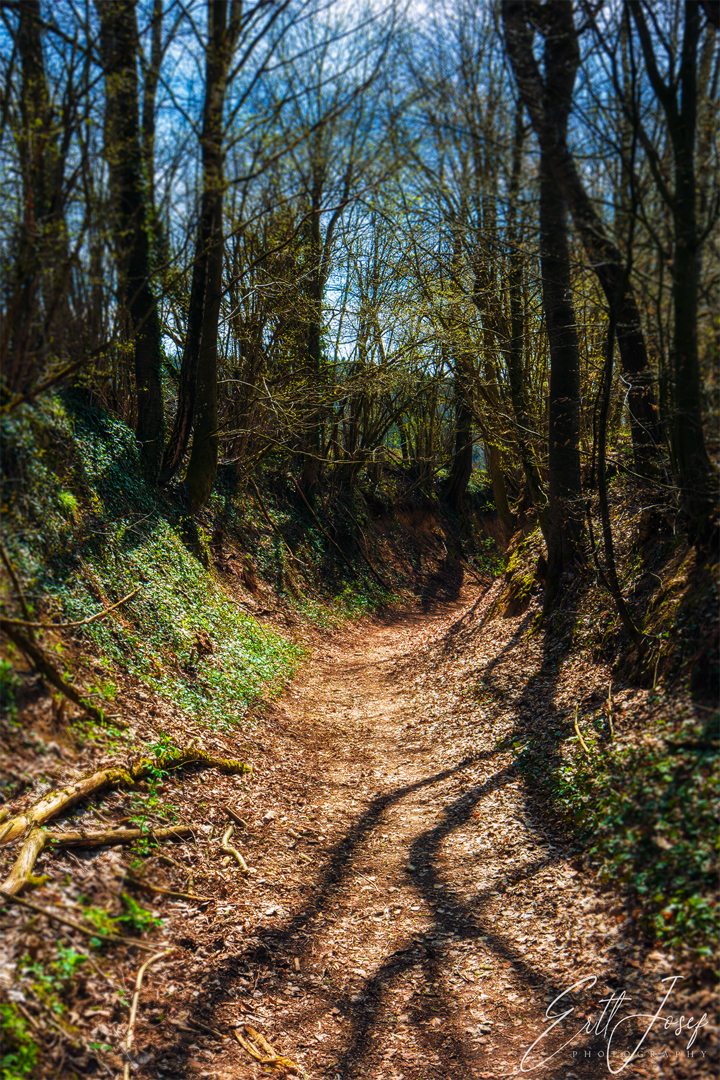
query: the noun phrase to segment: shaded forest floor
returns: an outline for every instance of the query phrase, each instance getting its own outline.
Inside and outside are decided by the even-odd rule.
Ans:
[[[508,1076],[520,1072],[524,1053],[551,1024],[545,1009],[559,994],[571,1013],[524,1062],[540,1078],[607,1076],[608,1035],[619,1019],[640,1012],[656,1013],[671,976],[682,976],[662,1014],[708,1016],[687,1057],[688,1032],[678,1036],[658,1020],[626,1075],[676,1077],[717,1076],[717,1036],[709,984],[688,961],[644,943],[632,905],[582,867],[577,851],[556,829],[514,746],[518,735],[536,732],[538,752],[553,760],[553,719],[577,700],[605,694],[610,671],[594,663],[557,664],[557,641],[543,634],[528,635],[535,608],[513,617],[488,619],[501,587],[498,581],[486,590],[465,586],[452,601],[412,603],[334,633],[312,631],[306,663],[252,736],[219,737],[217,751],[252,758],[255,773],[248,779],[198,772],[164,785],[182,821],[194,822],[194,839],[148,853],[145,878],[164,888],[197,891],[207,902],[153,896],[152,913],[164,922],[151,936],[174,951],[149,972],[142,993],[130,1073],[138,1077],[238,1080],[266,1074],[232,1036],[250,1023],[310,1077],[409,1080]],[[127,1024],[126,1006],[142,956],[129,946],[124,959],[97,959],[110,981],[88,971],[63,990],[71,1022],[83,1038],[85,1054],[58,1037],[55,1076],[99,1075],[122,1067],[119,1049]],[[53,858],[54,881],[32,894],[40,904],[73,903],[68,886],[109,906],[131,859],[114,850]],[[26,951],[40,961],[52,934],[18,908],[4,915],[6,962]],[[251,868],[247,877],[220,862],[219,837],[234,817],[241,819],[232,838]],[[622,1023],[611,1043],[613,1068],[635,1045],[649,1021]],[[626,710],[642,711],[644,690],[618,697],[616,726],[621,729]],[[601,999],[625,993],[607,1030]],[[102,813],[117,816],[131,795],[107,798]],[[590,1019],[595,1032],[577,1034]]]

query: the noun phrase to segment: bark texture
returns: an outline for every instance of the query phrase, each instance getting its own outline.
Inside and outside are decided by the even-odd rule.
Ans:
[[[538,10],[521,0],[503,0],[502,13],[506,44],[519,92],[539,141],[546,174],[556,185],[572,216],[573,222],[615,318],[617,339],[624,374],[629,385],[628,404],[636,465],[647,472],[658,455],[661,436],[659,413],[654,400],[653,381],[638,305],[626,272],[624,255],[610,238],[587,193],[567,143],[567,122],[580,56],[572,5],[565,0],[549,0]],[[544,38],[545,71],[543,76],[533,52],[533,28],[529,22],[536,17]]]
[[[139,90],[137,73],[139,44],[135,2],[124,0],[96,0],[100,23],[100,48],[106,91],[104,151],[109,171],[112,214],[112,230],[121,306],[128,312],[134,345],[134,369],[137,399],[137,417],[136,434],[152,477],[157,478],[162,457],[164,431],[161,374],[162,355],[160,320],[150,282],[150,246],[147,196],[143,175],[143,157],[140,134]]]

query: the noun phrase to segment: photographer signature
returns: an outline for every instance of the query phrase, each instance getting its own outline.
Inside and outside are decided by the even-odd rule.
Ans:
[[[624,990],[615,992],[598,1002],[603,1008],[597,1017],[590,1015],[564,1044],[542,1060],[533,1064],[529,1063],[529,1056],[548,1038],[550,1032],[575,1012],[575,1005],[562,1001],[566,996],[594,986],[598,978],[592,974],[580,980],[557,996],[548,1007],[545,1014],[549,1023],[524,1054],[519,1067],[524,1073],[545,1065],[583,1034],[597,1036],[605,1041],[607,1047],[599,1055],[605,1057],[609,1073],[616,1075],[623,1071],[641,1052],[643,1045],[653,1029],[663,1030],[687,1039],[686,1052],[690,1051],[700,1030],[708,1024],[707,1012],[696,1021],[693,1016],[675,1015],[664,1010],[676,984],[683,976],[671,976],[661,980],[662,984],[668,984],[655,1013],[629,1012],[623,1015],[622,1010],[631,1004],[631,999]],[[632,1052],[622,1051],[622,1061],[615,1068],[611,1062],[614,1039],[616,1043],[615,1053],[619,1057],[621,1053],[617,1048],[617,1040],[628,1032],[633,1022],[643,1025],[642,1033]]]

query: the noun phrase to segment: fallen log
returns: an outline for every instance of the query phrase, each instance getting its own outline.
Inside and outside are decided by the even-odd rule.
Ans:
[[[64,788],[48,793],[26,812],[13,817],[0,826],[0,844],[8,843],[22,836],[34,825],[42,825],[89,796],[109,787],[133,786],[137,782],[159,769],[165,771],[191,764],[200,764],[215,768],[229,776],[251,771],[251,767],[242,762],[230,759],[217,759],[197,748],[171,750],[152,759],[145,758],[132,765],[110,767],[91,774]]]

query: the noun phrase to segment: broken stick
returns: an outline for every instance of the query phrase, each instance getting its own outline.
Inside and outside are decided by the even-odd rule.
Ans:
[[[127,1034],[125,1041],[125,1049],[126,1061],[124,1069],[124,1080],[130,1080],[130,1061],[129,1056],[132,1045],[140,993],[144,974],[154,963],[171,954],[174,950],[170,949],[153,955],[139,969],[135,985],[135,991],[133,996]]]
[[[269,1042],[256,1029],[246,1024],[243,1029],[253,1042],[247,1040],[235,1029],[234,1033],[237,1040],[244,1049],[256,1060],[263,1065],[268,1065],[275,1069],[282,1070],[286,1073],[300,1074],[300,1067],[291,1060],[278,1054]]]

